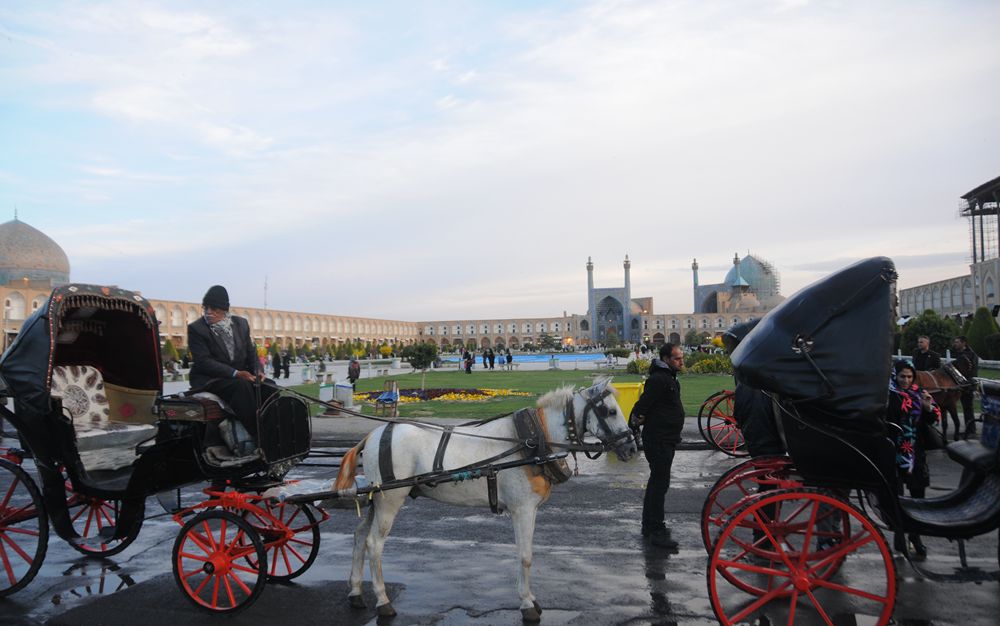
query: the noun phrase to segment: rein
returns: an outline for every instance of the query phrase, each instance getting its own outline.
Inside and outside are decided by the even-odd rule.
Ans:
[[[567,402],[564,417],[569,443],[547,442],[550,447],[565,450],[572,453],[583,452],[589,459],[597,459],[603,453],[613,449],[618,440],[632,437],[631,431],[627,429],[615,436],[606,420],[611,411],[604,403],[604,399],[612,392],[606,388],[597,398],[586,398],[586,405],[583,415],[583,433],[587,432],[587,414],[593,411],[603,432],[607,434],[608,439],[601,439],[601,433],[593,433],[602,443],[585,443],[576,425],[575,411],[572,399]],[[358,411],[346,409],[293,390],[275,385],[267,385],[286,394],[291,395],[352,416],[390,424],[410,424],[424,429],[444,431],[460,427],[474,427],[513,415],[512,414],[500,415],[479,421],[472,421],[454,425],[444,425],[409,419],[404,420],[397,418],[366,415]],[[463,432],[458,432],[453,435],[518,444],[512,448],[488,460],[497,460],[529,448],[537,448],[537,443],[530,439],[525,440]],[[272,402],[276,401],[278,394],[273,394],[261,409]],[[581,392],[574,392],[575,396]]]

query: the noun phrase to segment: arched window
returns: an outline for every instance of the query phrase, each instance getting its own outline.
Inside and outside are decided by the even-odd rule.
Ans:
[[[992,302],[995,297],[994,282],[992,276],[988,276],[986,280],[985,287],[985,297],[987,301],[986,305],[987,304]]]
[[[963,289],[962,306],[966,307],[971,306],[974,300],[973,299],[972,286],[970,280],[964,280],[962,288]]]
[[[183,322],[183,315],[182,311],[179,307],[175,306],[171,312],[170,321],[170,325],[176,327],[184,325]]]
[[[580,330],[583,331],[589,331],[589,322],[585,319],[580,321]]]
[[[940,311],[941,307],[941,302],[940,291],[938,287],[934,287],[932,290],[932,301],[931,308],[936,311]]]

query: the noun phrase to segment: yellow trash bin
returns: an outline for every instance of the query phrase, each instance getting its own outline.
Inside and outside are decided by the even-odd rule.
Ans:
[[[618,396],[617,400],[620,407],[627,422],[635,403],[636,404],[642,392],[644,385],[643,381],[635,383],[612,383],[612,385],[618,392]]]

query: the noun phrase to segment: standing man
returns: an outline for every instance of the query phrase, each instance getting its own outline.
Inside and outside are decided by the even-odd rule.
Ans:
[[[954,365],[962,375],[971,382],[974,377],[978,375],[979,357],[970,347],[966,336],[957,336],[952,343],[955,351]],[[976,431],[973,398],[974,390],[972,385],[962,390],[961,399],[965,429],[965,438],[975,437]]]
[[[228,293],[224,286],[216,285],[208,289],[203,299],[203,316],[188,325],[188,343],[194,360],[190,373],[191,388],[208,391],[222,398],[235,412],[237,418],[256,441],[257,435],[257,385],[264,375],[259,373],[256,347],[251,338],[248,320],[231,314]],[[262,387],[262,400],[274,392],[272,388]]]
[[[939,369],[941,365],[940,355],[936,352],[930,349],[930,340],[928,336],[919,336],[917,340],[917,349],[913,356],[913,361],[917,371],[927,371]]]
[[[642,520],[642,536],[655,546],[670,549],[678,548],[678,543],[672,539],[664,520],[664,501],[669,488],[671,467],[685,417],[677,375],[683,368],[683,353],[680,347],[667,343],[660,348],[659,359],[653,360],[643,392],[633,410],[633,417],[643,426],[642,437],[644,453],[650,468],[650,473],[644,496]]]
[[[361,368],[359,361],[355,356],[352,356],[349,362],[348,369],[348,378],[353,390],[356,391],[356,381],[360,378]]]
[[[290,368],[291,358],[289,350],[285,350],[282,354],[282,367],[284,371],[284,378],[288,379],[290,375]]]

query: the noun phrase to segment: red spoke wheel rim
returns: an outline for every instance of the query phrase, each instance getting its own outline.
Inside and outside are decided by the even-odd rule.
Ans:
[[[795,471],[789,456],[767,456],[747,460],[735,466],[722,475],[711,489],[703,504],[701,516],[701,528],[703,543],[706,550],[710,552],[715,541],[730,516],[742,507],[749,498],[755,497],[762,491],[793,488],[801,485],[801,480]]]
[[[20,466],[0,458],[0,597],[11,594],[23,588],[34,578],[42,564],[47,550],[48,522],[39,491],[31,477]]]
[[[252,605],[262,593],[266,579],[264,570],[249,566],[247,562],[250,558],[266,566],[266,554],[260,537],[248,523],[235,514],[220,510],[209,510],[199,514],[185,524],[175,542],[173,552],[173,569],[176,582],[187,598],[197,606],[218,613],[237,613]]]
[[[754,498],[732,516],[713,547],[707,571],[708,593],[716,616],[722,624],[743,623],[765,617],[772,623],[818,622],[831,624],[845,615],[871,615],[878,624],[887,624],[891,617],[896,595],[895,565],[887,544],[878,527],[852,504],[827,492],[811,489],[774,491]],[[751,540],[753,530],[761,532],[761,539]]]
[[[67,499],[71,522],[74,529],[82,539],[89,540],[115,532],[122,504],[121,500],[105,500],[80,494],[73,491],[70,483],[66,480]],[[119,539],[111,539],[101,542],[89,541],[85,543],[68,542],[74,549],[85,555],[99,557],[111,556],[120,553],[130,545],[137,536],[141,526],[141,519],[127,535]]]
[[[264,508],[275,522],[251,509],[243,512],[243,516],[265,539],[265,550],[267,554],[267,580],[284,582],[294,579],[309,569],[318,554],[320,539],[320,532],[315,515],[307,505],[282,503],[274,504],[263,501],[257,503],[258,507]],[[257,564],[252,555],[246,561],[256,569]]]
[[[704,430],[705,439],[719,450],[730,456],[739,457],[746,457],[748,453],[743,435],[735,419],[733,410],[734,392],[726,392],[717,399],[706,415]]]
[[[713,393],[704,400],[699,409],[698,416],[698,421],[699,433],[705,441],[711,443],[705,428],[705,420],[710,412],[711,407],[720,395],[735,393],[733,391],[727,390],[721,390]]]

